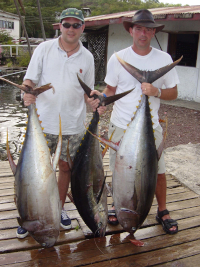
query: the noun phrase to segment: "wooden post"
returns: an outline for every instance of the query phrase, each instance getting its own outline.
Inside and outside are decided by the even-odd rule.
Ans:
[[[15,0],[14,1],[15,5],[17,10],[17,12],[20,18],[20,21],[22,25],[22,27],[24,31],[28,46],[28,50],[31,58],[31,55],[32,57],[30,44],[28,36],[25,26],[25,24],[24,23],[18,7],[17,1]]]

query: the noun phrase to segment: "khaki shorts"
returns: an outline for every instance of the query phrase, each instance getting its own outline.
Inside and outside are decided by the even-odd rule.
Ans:
[[[114,130],[115,130],[111,140],[114,142],[118,142],[124,134],[124,132],[125,130],[116,126],[112,123],[110,122],[108,135],[109,139],[110,137]],[[158,148],[163,138],[162,133],[162,128],[159,123],[159,125],[153,130],[155,130],[154,135],[156,139],[155,141],[156,145],[156,148]],[[113,173],[115,165],[116,151],[110,148],[109,151],[110,169]],[[164,154],[163,152],[158,162],[158,174],[162,174],[166,172],[165,167]]]
[[[61,152],[60,159],[66,162],[67,162],[67,153],[68,139],[69,141],[69,153],[72,160],[74,159],[76,152],[78,149],[80,143],[85,133],[85,131],[81,133],[73,135],[62,135],[62,148]],[[51,154],[55,153],[58,141],[58,135],[48,134],[50,133],[45,133],[47,142],[48,142],[48,146]]]

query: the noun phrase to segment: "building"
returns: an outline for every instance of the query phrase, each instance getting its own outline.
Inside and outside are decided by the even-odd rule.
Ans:
[[[20,19],[18,15],[7,12],[0,10],[0,30],[4,30],[9,33],[12,38],[16,40],[19,40],[20,36]]]
[[[157,23],[165,24],[163,31],[158,33],[152,41],[152,46],[167,52],[171,55],[173,60],[177,59],[183,54],[183,59],[176,68],[180,79],[180,83],[178,86],[178,98],[200,102],[200,21],[200,5],[195,6],[169,7],[150,9]],[[129,11],[111,14],[85,18],[86,30],[85,28],[84,42],[88,48],[93,54],[95,59],[95,63],[96,83],[103,81],[106,71],[106,64],[112,54],[132,44],[132,38],[125,30],[122,24],[124,20],[131,20],[136,11]],[[54,29],[58,29],[59,25],[57,24],[53,24]]]

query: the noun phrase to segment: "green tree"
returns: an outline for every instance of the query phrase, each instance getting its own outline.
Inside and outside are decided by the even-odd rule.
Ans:
[[[86,7],[91,9],[91,16],[115,13],[124,11],[137,10],[143,8],[157,8],[167,6],[178,6],[176,5],[164,4],[159,2],[159,0],[96,0],[59,0],[40,0],[41,11],[45,32],[47,38],[53,38],[55,33],[53,29],[52,24],[58,22],[60,13],[65,9],[71,7],[75,7],[79,9]],[[26,13],[24,15],[20,6],[20,12],[25,18],[25,24],[27,32],[29,37],[38,37],[42,38],[42,34],[41,29],[37,5],[37,0],[23,0],[23,5],[25,9]],[[1,0],[0,5],[0,10],[2,10],[17,14],[16,9],[13,0]]]

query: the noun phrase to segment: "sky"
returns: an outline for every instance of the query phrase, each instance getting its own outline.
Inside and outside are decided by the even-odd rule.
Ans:
[[[164,3],[165,5],[165,3],[174,4],[182,4],[182,6],[186,5],[187,4],[191,6],[192,5],[200,5],[200,0],[159,0],[160,3]]]

